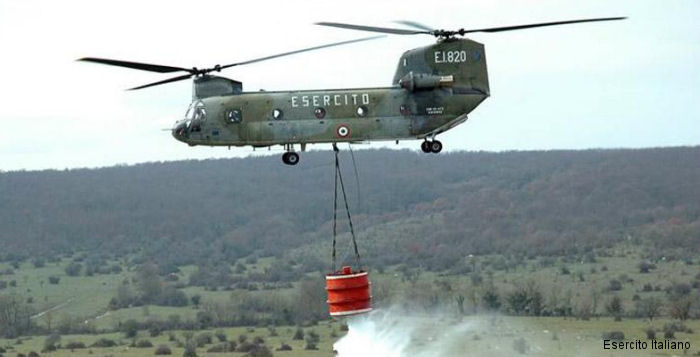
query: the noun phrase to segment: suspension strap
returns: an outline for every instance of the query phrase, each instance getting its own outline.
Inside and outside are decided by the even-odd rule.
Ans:
[[[336,145],[334,143],[333,146],[335,157],[335,173],[334,196],[334,206],[333,229],[333,239],[332,262],[333,273],[335,272],[336,262],[336,247],[337,225],[337,215],[338,181],[340,186],[343,197],[344,204],[347,215],[354,251],[357,265],[359,270],[362,270],[361,259],[357,245],[356,238],[350,212],[341,172],[339,164],[339,156],[338,158],[339,151]]]
[[[336,272],[336,246],[337,224],[337,208],[338,186],[338,150],[337,146],[333,143],[333,147],[335,154],[335,165],[334,169],[335,173],[334,185],[333,218],[333,231],[332,254],[332,272]]]

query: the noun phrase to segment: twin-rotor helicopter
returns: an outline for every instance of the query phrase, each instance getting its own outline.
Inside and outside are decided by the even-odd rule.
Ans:
[[[398,22],[413,29],[388,28],[326,22],[321,22],[317,25],[398,35],[413,35],[422,34],[434,36],[438,40],[434,44],[406,51],[399,59],[391,86],[376,88],[244,92],[241,82],[211,74],[231,67],[254,63],[299,53],[374,39],[382,36],[370,37],[328,44],[205,69],[177,67],[92,57],[80,58],[85,61],[161,73],[185,72],[185,74],[132,88],[141,89],[193,78],[193,99],[184,118],[178,121],[172,129],[174,138],[190,145],[271,147],[280,144],[285,150],[282,159],[285,164],[294,165],[299,162],[297,147],[303,152],[309,144],[348,142],[387,141],[414,139],[422,140],[421,148],[424,153],[439,153],[443,146],[436,136],[466,121],[468,114],[490,95],[485,53],[483,44],[462,37],[469,33],[484,32],[489,33],[549,26],[625,19],[625,17],[607,17],[466,30],[437,30],[415,22],[407,21]]]

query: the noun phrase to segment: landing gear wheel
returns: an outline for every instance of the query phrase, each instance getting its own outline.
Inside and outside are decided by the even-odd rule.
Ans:
[[[438,153],[442,150],[442,146],[443,147],[441,142],[437,140],[435,140],[430,143],[430,151],[433,153]]]
[[[299,155],[295,152],[287,152],[283,154],[282,159],[283,162],[288,165],[296,165],[299,161]]]
[[[430,153],[431,151],[431,142],[426,140],[421,143],[421,150],[425,153]]]

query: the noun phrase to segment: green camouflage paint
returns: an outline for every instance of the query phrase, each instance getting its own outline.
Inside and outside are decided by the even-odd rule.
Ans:
[[[191,115],[189,120],[181,120],[172,131],[175,138],[191,145],[230,146],[251,145],[257,147],[277,145],[413,139],[432,137],[465,121],[468,114],[490,95],[484,46],[472,40],[448,38],[432,45],[407,51],[401,56],[391,87],[267,92],[246,92],[195,99],[191,108],[193,112],[200,111],[200,117]],[[441,79],[441,84],[420,88],[409,87],[402,79],[414,76],[418,87],[421,76],[429,77],[436,82]]]

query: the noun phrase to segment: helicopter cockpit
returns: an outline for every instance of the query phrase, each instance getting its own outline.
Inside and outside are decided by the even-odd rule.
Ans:
[[[205,106],[201,101],[197,100],[192,102],[189,106],[187,110],[184,118],[176,122],[174,127],[172,130],[172,135],[177,139],[181,141],[186,141],[192,133],[198,133],[202,131],[202,126],[206,120],[207,115]]]

